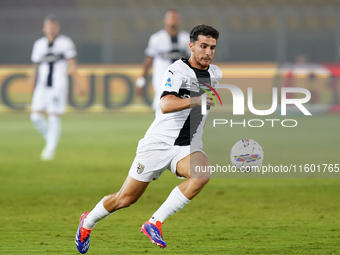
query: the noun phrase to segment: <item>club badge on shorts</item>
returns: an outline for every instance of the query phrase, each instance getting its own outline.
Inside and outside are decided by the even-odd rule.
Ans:
[[[138,164],[137,169],[137,173],[140,174],[144,171],[145,166],[139,163]]]

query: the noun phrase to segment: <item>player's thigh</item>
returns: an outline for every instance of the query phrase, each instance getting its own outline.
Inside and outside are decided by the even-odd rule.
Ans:
[[[45,87],[37,85],[35,89],[34,90],[32,98],[31,109],[32,112],[41,112],[46,110],[47,98],[47,93]]]
[[[207,169],[210,165],[208,158],[202,151],[196,151],[185,157],[177,162],[176,169],[176,173],[178,176],[182,176],[188,178],[192,177],[199,178],[210,178],[210,172],[208,171],[197,171],[197,169]]]
[[[53,89],[53,88],[47,90],[47,101],[46,112],[49,114],[55,114],[60,115],[64,113],[66,109],[67,101],[67,90],[65,89]]]
[[[161,142],[152,138],[144,138],[139,141],[136,156],[131,166],[129,171],[129,175],[135,179],[144,182],[148,182],[159,179],[161,175],[168,167],[173,157],[173,146]]]
[[[159,154],[150,152],[148,157],[144,156],[137,155],[134,160],[130,168],[129,172],[129,176],[130,176],[136,180],[144,182],[150,182],[150,181],[159,179],[161,175],[166,169],[169,164],[170,160],[170,158],[163,161],[158,159],[162,156],[160,152]]]

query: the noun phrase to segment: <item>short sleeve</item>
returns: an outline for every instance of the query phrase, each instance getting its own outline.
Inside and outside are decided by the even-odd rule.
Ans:
[[[221,69],[218,67],[218,76],[217,74],[218,78],[217,77],[218,80],[218,84],[220,84],[223,74]]]
[[[39,63],[41,61],[41,57],[40,54],[41,56],[39,49],[39,45],[38,41],[36,41],[33,46],[33,48],[31,56],[31,61],[34,63]]]
[[[164,96],[170,94],[175,95],[177,96],[180,89],[183,83],[185,83],[185,77],[180,70],[172,68],[173,66],[174,65],[170,65],[166,71],[164,75],[163,84],[162,83],[163,88],[163,92],[162,96]]]
[[[67,39],[69,40],[65,40],[65,50],[64,55],[66,59],[68,59],[75,58],[77,54],[75,45],[71,39]]]
[[[155,35],[152,35],[149,40],[147,48],[145,50],[145,55],[149,57],[155,57],[157,53],[157,44],[156,39],[157,39]]]
[[[214,68],[214,74],[212,78],[211,77],[211,81],[212,87],[216,88],[221,82],[222,76],[223,74],[221,70],[218,66],[213,66]]]

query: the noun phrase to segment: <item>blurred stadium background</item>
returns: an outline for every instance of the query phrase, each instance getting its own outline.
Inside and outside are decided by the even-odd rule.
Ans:
[[[86,86],[93,84],[96,95],[90,93],[87,97],[75,99],[70,95],[70,109],[99,105],[99,109],[115,108],[134,105],[134,109],[146,109],[152,98],[152,90],[148,89],[143,99],[134,97],[134,81],[141,73],[141,63],[144,58],[144,52],[150,35],[163,28],[163,19],[165,11],[170,8],[176,8],[182,13],[182,28],[188,31],[195,25],[203,23],[216,27],[221,33],[214,61],[222,67],[225,77],[250,78],[271,78],[274,85],[278,76],[290,79],[295,77],[306,78],[313,83],[313,103],[328,104],[325,108],[330,109],[329,104],[336,105],[340,102],[336,78],[340,69],[337,64],[340,44],[340,1],[302,0],[291,1],[247,0],[238,1],[226,0],[198,1],[188,0],[184,1],[152,0],[117,0],[113,1],[67,0],[58,1],[44,0],[20,0],[10,1],[0,0],[0,56],[0,82],[1,92],[0,111],[28,109],[32,90],[27,84],[26,78],[30,71],[30,55],[34,41],[42,36],[42,20],[50,13],[56,14],[60,20],[62,33],[71,37],[77,46],[78,54],[77,58],[80,65],[80,73]],[[324,101],[317,96],[317,87],[314,77],[322,78],[322,91],[328,95]],[[296,86],[293,82],[288,80],[280,85]],[[235,84],[245,88],[250,84]]]
[[[53,1],[49,0],[16,0],[12,1],[0,0],[0,7],[1,59],[0,64],[23,64],[30,63],[30,54],[33,42],[41,35],[41,26],[43,18],[50,13],[56,14],[60,19],[63,33],[74,39],[79,53],[78,58],[79,62],[84,64],[103,63],[140,63],[143,58],[143,53],[150,35],[163,27],[162,21],[166,10],[173,7],[179,9],[182,14],[182,28],[189,31],[193,26],[202,23],[209,24],[217,28],[221,34],[219,51],[216,57],[217,62],[275,62],[294,61],[296,56],[300,54],[307,55],[312,62],[333,61],[337,60],[340,41],[340,17],[339,12],[340,2],[336,0],[272,0],[213,0],[209,1],[197,0],[174,1],[164,0],[116,0],[112,1],[70,0]]]
[[[339,164],[339,114],[317,114],[340,111],[338,78],[340,74],[338,62],[340,39],[340,0],[335,0],[134,0],[0,0],[0,226],[0,254],[77,254],[73,241],[80,214],[85,210],[90,210],[103,196],[119,189],[134,157],[137,143],[154,119],[154,114],[149,106],[152,96],[150,85],[144,98],[135,96],[134,82],[141,73],[141,65],[150,35],[162,28],[165,10],[176,7],[182,14],[182,28],[188,30],[200,23],[212,25],[220,31],[220,38],[214,62],[222,68],[223,76],[228,83],[239,86],[246,93],[247,87],[254,87],[254,105],[257,109],[270,107],[272,86],[303,87],[312,91],[313,116],[291,115],[286,117],[297,119],[300,124],[295,128],[266,125],[262,128],[220,126],[214,129],[209,122],[204,135],[205,149],[213,165],[222,160],[228,164],[230,147],[239,139],[251,138],[259,142],[264,150],[264,164],[280,165]],[[339,254],[340,223],[339,218],[340,178],[317,179],[311,172],[306,178],[251,179],[213,178],[197,199],[166,222],[164,232],[169,247],[161,252],[165,254]],[[80,77],[89,90],[87,95],[78,97],[70,93],[68,113],[63,117],[63,133],[55,160],[41,163],[39,156],[44,142],[29,121],[29,106],[33,89],[28,85],[27,78],[31,71],[30,57],[34,41],[42,36],[42,20],[51,12],[59,17],[62,33],[72,38],[77,46]],[[140,226],[168,195],[180,181],[166,171],[160,180],[151,184],[143,197],[132,209],[116,214],[97,226],[92,236],[90,254],[159,254],[144,237],[138,235]],[[222,91],[223,107],[215,107],[209,118],[230,119],[231,94]],[[277,114],[261,117],[247,114],[234,119],[241,122],[245,118],[282,118]]]

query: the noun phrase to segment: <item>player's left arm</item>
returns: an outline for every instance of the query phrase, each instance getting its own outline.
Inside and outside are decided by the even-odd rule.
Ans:
[[[78,67],[77,63],[76,58],[72,58],[68,59],[68,70],[72,77],[72,79],[74,87],[76,94],[82,95],[85,94],[85,90],[83,86],[82,86],[80,82],[80,78],[78,72]]]

